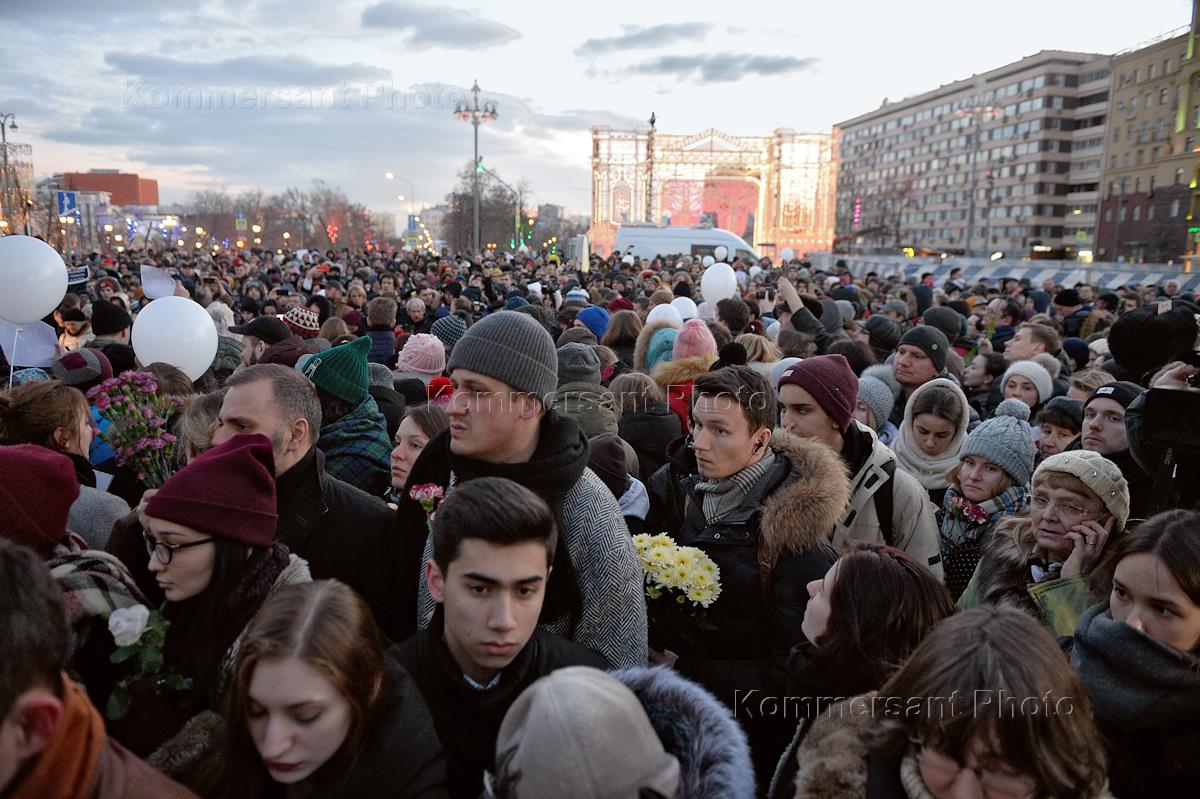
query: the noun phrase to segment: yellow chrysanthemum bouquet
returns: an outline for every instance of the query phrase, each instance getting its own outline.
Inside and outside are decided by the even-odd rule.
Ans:
[[[679,615],[691,617],[700,629],[710,629],[704,620],[704,611],[716,601],[721,591],[719,566],[705,553],[696,547],[680,546],[666,533],[656,535],[642,534],[633,537],[644,574],[652,644],[660,637],[658,633],[673,630],[678,633]]]

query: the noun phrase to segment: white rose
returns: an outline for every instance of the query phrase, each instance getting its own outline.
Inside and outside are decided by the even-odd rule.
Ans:
[[[119,648],[136,644],[140,639],[146,627],[151,612],[143,605],[139,604],[134,606],[113,611],[108,620],[108,628]]]

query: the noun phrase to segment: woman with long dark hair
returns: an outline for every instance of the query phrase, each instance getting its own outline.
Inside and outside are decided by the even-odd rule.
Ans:
[[[793,648],[789,664],[789,712],[795,712],[803,718],[792,741],[781,760],[769,795],[776,798],[789,795],[796,771],[795,749],[810,725],[831,701],[879,689],[939,622],[955,613],[949,592],[929,569],[898,549],[871,542],[854,542],[822,578],[808,584],[809,599],[802,628],[806,640]]]
[[[298,794],[310,799],[331,797],[430,798],[445,796],[445,761],[429,712],[414,682],[391,654],[386,654],[369,608],[351,588],[332,579],[285,588],[266,601],[243,635],[231,688],[221,795],[227,799],[251,799]]]

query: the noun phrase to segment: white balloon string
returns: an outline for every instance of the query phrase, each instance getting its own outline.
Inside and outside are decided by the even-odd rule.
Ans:
[[[17,326],[14,332],[14,339],[12,351],[12,357],[10,360],[10,373],[8,383],[8,389],[11,390],[13,386],[14,375],[15,371],[15,366],[17,358],[17,348],[20,332],[23,329],[22,326]]]

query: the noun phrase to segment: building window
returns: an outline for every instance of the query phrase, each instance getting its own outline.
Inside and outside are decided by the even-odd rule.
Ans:
[[[1148,206],[1146,217],[1148,221],[1153,220],[1154,216],[1154,205],[1152,204]]]
[[[1126,207],[1120,207],[1118,215],[1118,221],[1121,222],[1125,221],[1126,217]]]
[[[1136,165],[1141,166],[1144,162],[1144,150],[1139,149],[1136,154]]]
[[[1152,63],[1148,66],[1148,70],[1147,79],[1153,79],[1155,75],[1155,67],[1156,65]]]
[[[1194,148],[1194,136],[1189,136],[1185,138],[1185,143],[1184,148],[1185,152],[1191,152]]]
[[[1178,186],[1182,183],[1183,169],[1181,168],[1176,168],[1174,175],[1174,185]]]
[[[1136,177],[1135,182],[1134,193],[1140,193],[1141,189],[1141,177]]]
[[[1164,87],[1160,89],[1159,105],[1164,105],[1167,103],[1169,94],[1168,88]]]
[[[1127,168],[1131,166],[1131,153],[1125,152],[1123,160],[1123,166]]]
[[[1112,220],[1111,208],[1107,208],[1104,213],[1104,221],[1107,223],[1111,222]]]
[[[1177,218],[1179,214],[1180,210],[1180,204],[1181,204],[1179,200],[1174,200],[1171,205],[1170,214],[1172,218]]]
[[[1134,205],[1133,210],[1132,217],[1134,222],[1140,221],[1140,206]]]

